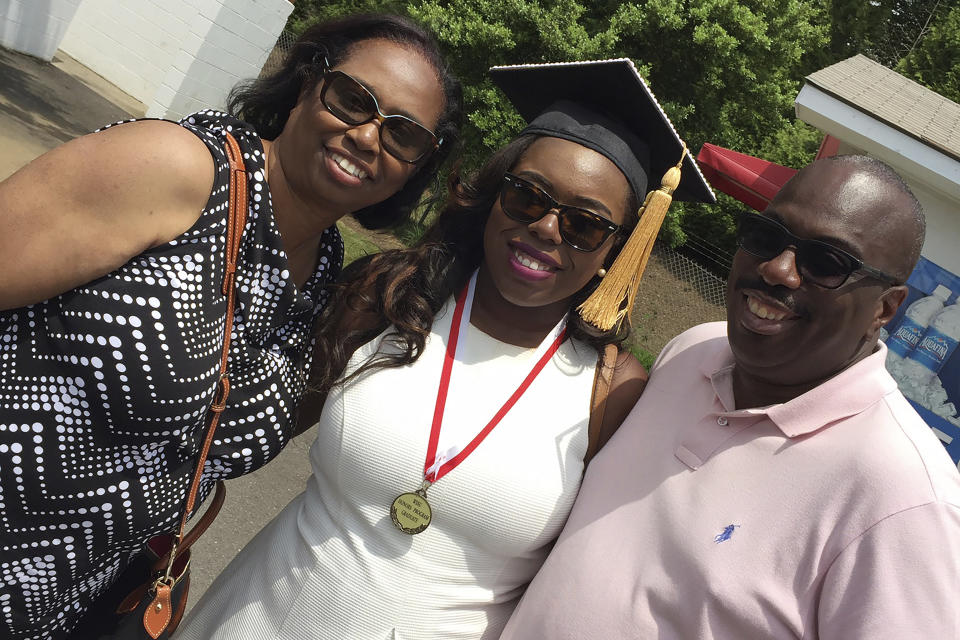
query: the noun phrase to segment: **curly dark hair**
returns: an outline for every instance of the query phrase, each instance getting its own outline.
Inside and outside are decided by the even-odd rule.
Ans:
[[[251,124],[264,139],[273,140],[282,132],[289,115],[301,95],[314,89],[321,79],[324,58],[334,67],[350,55],[352,47],[363,41],[383,39],[416,49],[435,70],[445,97],[444,108],[434,133],[442,142],[439,148],[425,159],[401,190],[386,200],[357,211],[353,215],[365,228],[374,229],[393,226],[405,220],[416,206],[424,192],[433,182],[435,187],[441,186],[437,177],[439,169],[459,145],[463,115],[462,87],[445,62],[433,37],[423,28],[408,19],[393,15],[361,14],[316,24],[307,29],[292,46],[281,69],[270,75],[237,85],[228,96],[228,112]]]
[[[357,260],[344,270],[329,303],[320,316],[311,385],[316,391],[325,392],[339,382],[347,362],[355,350],[392,325],[395,329],[386,337],[393,348],[381,352],[350,375],[347,380],[377,367],[398,367],[415,362],[422,352],[436,315],[453,293],[461,290],[482,260],[484,227],[500,190],[504,173],[512,169],[539,135],[523,135],[492,155],[470,180],[463,180],[455,173],[450,177],[448,201],[435,222],[413,248],[387,251]],[[575,310],[599,285],[600,279],[596,277],[572,297],[567,336],[579,339],[601,352],[605,344],[615,344],[619,348],[631,331],[626,319],[610,331],[602,332],[583,321]],[[616,235],[604,265],[608,269],[638,222],[636,215],[629,215],[628,220]],[[637,211],[639,201],[636,194],[631,194],[626,211]],[[346,311],[352,320],[343,323]]]

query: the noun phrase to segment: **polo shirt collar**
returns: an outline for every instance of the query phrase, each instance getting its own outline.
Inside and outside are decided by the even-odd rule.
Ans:
[[[898,386],[885,368],[887,347],[879,341],[879,347],[875,352],[809,391],[787,402],[764,407],[737,410],[734,403],[732,376],[734,365],[732,353],[727,349],[712,358],[706,358],[701,364],[701,372],[710,379],[718,399],[728,416],[766,415],[787,437],[793,438],[811,433],[838,420],[861,413],[885,395],[895,390]]]

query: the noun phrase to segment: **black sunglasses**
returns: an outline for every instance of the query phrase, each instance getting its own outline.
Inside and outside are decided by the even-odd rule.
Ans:
[[[387,115],[382,112],[375,97],[363,84],[344,72],[326,69],[322,75],[323,87],[320,94],[320,101],[329,112],[348,125],[356,126],[375,120],[379,123],[379,134],[382,147],[393,156],[406,163],[415,163],[434,151],[442,144],[442,139],[438,139],[434,133],[416,121],[403,115]]]
[[[778,222],[768,217],[750,212],[742,212],[739,216],[737,235],[737,244],[741,249],[764,260],[770,260],[780,255],[790,246],[794,249],[798,273],[808,282],[827,289],[835,289],[844,285],[853,273],[862,272],[877,279],[894,284],[899,282],[898,278],[866,264],[862,260],[843,250],[823,241],[799,238]]]
[[[582,208],[560,204],[552,196],[525,179],[506,172],[500,193],[500,205],[505,214],[512,219],[529,224],[541,219],[550,212],[555,212],[559,222],[559,232],[562,240],[575,249],[586,252],[594,251],[600,247],[606,239],[619,230],[620,226],[598,214]]]

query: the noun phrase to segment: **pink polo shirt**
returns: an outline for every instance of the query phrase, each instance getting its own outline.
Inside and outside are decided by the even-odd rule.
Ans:
[[[907,403],[884,368],[885,347],[816,388],[782,405],[736,411],[732,389],[733,362],[723,322],[694,327],[671,342],[660,355],[643,396],[615,436],[592,462],[571,515],[553,551],[530,586],[501,637],[508,639],[706,639],[752,640],[761,638],[943,640],[960,639],[960,475],[934,434]]]

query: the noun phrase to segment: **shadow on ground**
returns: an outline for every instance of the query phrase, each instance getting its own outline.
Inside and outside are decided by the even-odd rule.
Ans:
[[[51,64],[20,54],[0,49],[0,117],[16,120],[19,126],[28,129],[22,132],[36,136],[53,138],[61,142],[86,134],[106,124],[131,117],[128,113],[71,76]]]

